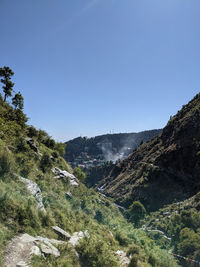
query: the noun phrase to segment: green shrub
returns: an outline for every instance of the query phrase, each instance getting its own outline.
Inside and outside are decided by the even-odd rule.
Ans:
[[[129,238],[126,236],[126,234],[120,231],[118,231],[115,233],[115,237],[118,242],[119,242],[120,246],[128,246],[128,245],[130,242]]]
[[[65,152],[66,144],[59,142],[55,144],[54,149],[61,155],[59,156],[64,156],[65,154]]]
[[[135,254],[140,254],[140,247],[136,245],[131,245],[128,247],[127,254],[129,256]]]
[[[28,146],[27,142],[23,136],[19,137],[16,139],[16,145],[15,143],[17,151],[18,152],[25,152],[29,150],[29,146]]]
[[[38,133],[38,132],[35,127],[31,126],[29,127],[28,128],[28,133],[27,134],[30,138],[37,137]]]
[[[110,248],[105,242],[101,240],[97,240],[97,238],[96,237],[92,237],[90,238],[81,240],[80,244],[77,248],[78,253],[80,254],[81,260],[83,262],[83,266],[92,267],[115,267],[119,266],[119,265],[114,255],[110,250]]]
[[[14,160],[11,154],[7,149],[2,149],[4,150],[0,151],[0,177],[2,177],[6,174],[10,173],[14,167]]]
[[[140,201],[134,201],[130,207],[129,206],[129,211],[130,221],[134,222],[135,226],[139,226],[139,223],[141,219],[144,219],[146,212],[146,211],[143,205]]]
[[[102,223],[104,219],[103,216],[102,212],[99,210],[98,211],[97,210],[94,218],[100,223]]]
[[[43,143],[49,148],[52,149],[56,148],[55,147],[56,141],[55,143],[54,139],[52,139],[49,137],[47,138],[46,139]]]
[[[40,163],[40,167],[43,172],[45,172],[51,168],[52,166],[52,162],[50,156],[46,153],[44,153],[41,159]]]
[[[73,172],[76,177],[82,182],[84,182],[85,181],[86,175],[80,168],[76,167],[75,167]]]
[[[129,267],[138,267],[138,255],[133,255],[131,258],[130,262],[128,266]]]

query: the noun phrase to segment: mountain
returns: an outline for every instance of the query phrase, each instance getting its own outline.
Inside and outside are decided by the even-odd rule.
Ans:
[[[174,116],[170,118],[168,123],[161,133],[150,141],[139,146],[128,158],[114,166],[110,173],[100,184],[103,188],[106,195],[113,198],[122,205],[129,206],[133,200],[140,200],[148,210],[156,210],[166,205],[177,201],[181,201],[190,197],[200,191],[200,102],[200,94],[198,94]]]
[[[112,161],[114,162],[119,159],[123,159],[129,155],[141,142],[145,142],[151,139],[160,133],[162,129],[153,130],[145,131],[137,133],[129,133],[109,134],[93,137],[94,138],[80,137],[76,138],[67,142],[66,143],[66,152],[65,157],[68,162],[73,166],[79,165],[84,168],[85,167],[92,167],[96,165],[101,165],[107,161]]]
[[[0,93],[0,266],[9,267],[31,266],[35,267],[42,266],[79,267],[83,266],[94,267],[105,267],[134,266],[147,267],[151,266],[174,267],[178,266],[173,256],[166,253],[169,246],[160,248],[143,230],[137,229],[133,221],[129,221],[112,200],[107,198],[82,184],[79,176],[75,177],[74,171],[63,158],[65,144],[55,142],[47,133],[32,126],[27,125],[27,118],[22,109],[23,105],[13,106],[4,101]],[[5,83],[12,84],[7,77]],[[10,102],[9,94],[7,98]]]

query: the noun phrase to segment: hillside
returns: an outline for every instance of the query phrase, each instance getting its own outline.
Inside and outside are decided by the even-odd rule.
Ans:
[[[153,130],[145,131],[137,133],[129,133],[109,134],[93,137],[94,138],[80,137],[76,138],[67,142],[66,143],[66,151],[65,158],[72,166],[76,166],[80,165],[84,168],[97,166],[101,166],[104,162],[108,161],[112,161],[114,162],[120,159],[120,160],[125,158],[132,153],[132,152],[141,142],[145,142],[150,140],[161,132],[159,128],[158,130]]]
[[[200,179],[199,181],[200,170],[200,93],[195,98],[182,108],[177,114],[171,118],[161,134],[157,136],[152,140],[139,146],[129,157],[122,162],[118,163],[112,170],[110,174],[101,184],[106,194],[112,197],[120,203],[128,207],[133,200],[139,200],[150,210],[156,210],[166,205],[177,201],[181,201],[194,195],[200,190]]]
[[[85,187],[78,178],[73,175],[73,171],[62,157],[64,153],[64,144],[55,142],[45,131],[36,129],[32,126],[27,125],[27,118],[23,111],[23,103],[21,98],[21,105],[14,106],[4,101],[0,93],[0,266],[9,267],[42,266],[77,267],[105,267],[130,266],[147,267],[151,266],[174,267],[178,266],[173,256],[166,253],[167,247],[161,248],[142,230],[134,227],[134,222],[129,221],[120,211],[116,204],[93,190]],[[12,96],[12,91],[8,98]]]

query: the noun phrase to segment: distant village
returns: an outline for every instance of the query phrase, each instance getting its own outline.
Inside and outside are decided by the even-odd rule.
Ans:
[[[120,160],[125,158],[126,157],[131,153],[132,149],[128,147],[127,147],[121,152],[115,151],[115,149],[113,149],[112,144],[111,142],[100,142],[102,143],[97,143],[97,147],[100,148],[101,154],[93,155],[89,155],[87,145],[84,149],[84,152],[81,152],[79,156],[78,156],[72,161],[68,163],[73,167],[77,166],[78,167],[83,169],[87,168],[91,168],[97,166],[101,166],[105,164],[105,162],[112,161]]]
[[[73,162],[69,162],[69,164],[73,167],[78,166],[80,168],[90,168],[96,166],[100,166],[104,164],[105,162],[105,160],[103,154],[100,154],[95,157],[89,156],[87,152],[81,152],[81,153]]]

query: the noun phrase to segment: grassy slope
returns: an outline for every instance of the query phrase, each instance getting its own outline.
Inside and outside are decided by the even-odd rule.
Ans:
[[[153,240],[147,237],[143,231],[134,229],[133,225],[127,222],[118,209],[112,202],[95,193],[92,189],[88,189],[82,184],[77,188],[71,188],[67,181],[54,180],[51,170],[51,166],[56,166],[69,171],[71,169],[59,154],[47,165],[44,173],[41,168],[41,155],[35,153],[26,143],[25,138],[28,132],[28,127],[22,123],[21,127],[18,120],[13,119],[15,111],[8,105],[3,103],[0,99],[0,183],[0,248],[1,254],[0,259],[2,263],[2,254],[5,246],[10,239],[19,233],[25,232],[34,235],[40,235],[45,237],[59,239],[58,235],[50,228],[55,224],[72,234],[75,231],[88,230],[91,236],[90,240],[83,240],[77,249],[85,266],[118,266],[118,262],[114,256],[113,252],[120,249],[126,251],[131,249],[134,251],[133,258],[137,265],[132,266],[177,266],[174,259],[156,246]],[[50,257],[44,259],[34,258],[33,262],[33,266],[81,266],[70,246],[65,247],[60,247],[61,252],[61,256],[57,259]],[[29,195],[25,186],[15,177],[14,172],[21,175],[36,182],[41,189],[47,214],[44,214],[36,210],[36,203],[34,198]],[[55,151],[46,146],[43,139],[48,138],[44,133],[41,139],[41,132],[36,132],[33,138],[37,146],[40,153],[50,155],[55,155]],[[70,200],[65,199],[65,191],[71,191],[73,198]],[[7,116],[10,111],[12,114]]]

